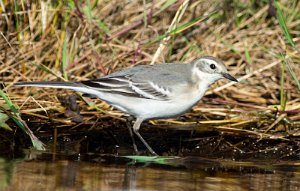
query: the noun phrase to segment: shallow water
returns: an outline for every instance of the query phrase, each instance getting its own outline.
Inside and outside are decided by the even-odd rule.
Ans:
[[[215,191],[224,190],[251,190],[255,191],[266,190],[300,190],[300,175],[299,148],[297,144],[287,143],[276,140],[263,140],[257,141],[246,136],[226,135],[215,132],[198,132],[169,130],[153,128],[141,130],[144,137],[157,153],[168,157],[123,157],[133,154],[132,143],[127,128],[112,128],[107,130],[89,131],[77,129],[68,131],[61,127],[57,141],[54,141],[52,132],[45,132],[39,136],[51,152],[40,152],[26,149],[31,143],[27,144],[21,136],[15,136],[5,140],[14,140],[15,142],[8,141],[0,143],[0,190],[16,191],[22,190],[80,190],[84,191],[105,190],[207,190]],[[136,142],[141,154],[149,154],[142,143]],[[183,157],[170,157],[170,155]]]
[[[209,190],[213,191],[220,190],[296,190],[300,189],[300,169],[298,163],[274,162],[270,161],[250,162],[237,162],[229,160],[210,160],[197,157],[188,157],[182,158],[176,157],[172,157],[160,164],[158,161],[146,162],[141,163],[135,160],[122,157],[88,154],[90,155],[73,155],[67,156],[49,153],[39,153],[26,150],[26,154],[21,158],[12,160],[4,159],[0,159],[0,189],[5,190],[104,190]]]

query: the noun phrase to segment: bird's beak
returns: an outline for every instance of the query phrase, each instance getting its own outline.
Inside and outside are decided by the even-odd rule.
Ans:
[[[237,82],[239,81],[228,73],[222,73],[223,77],[229,80]]]

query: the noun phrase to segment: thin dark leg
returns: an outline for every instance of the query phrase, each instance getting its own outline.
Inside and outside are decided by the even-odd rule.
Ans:
[[[126,122],[126,124],[128,128],[130,135],[133,145],[134,150],[137,155],[138,153],[138,151],[137,146],[135,142],[134,135],[132,131],[132,124],[131,126],[132,117],[129,117]]]
[[[139,118],[137,118],[137,119],[133,126],[133,130],[134,132],[139,138],[149,151],[152,155],[154,155],[159,156],[156,153],[148,144],[140,134],[139,131],[140,126],[143,121],[143,119]]]

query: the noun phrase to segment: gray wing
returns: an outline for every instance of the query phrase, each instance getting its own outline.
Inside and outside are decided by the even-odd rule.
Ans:
[[[83,81],[81,83],[92,88],[96,89],[100,91],[105,91],[109,93],[114,94],[124,95],[130,97],[135,97],[147,99],[162,100],[169,100],[172,95],[177,84],[187,83],[187,76],[182,74],[186,72],[181,70],[186,69],[180,65],[183,64],[177,64],[170,67],[173,64],[162,64],[160,65],[151,65],[137,66],[127,70],[111,74],[102,78],[93,80]]]

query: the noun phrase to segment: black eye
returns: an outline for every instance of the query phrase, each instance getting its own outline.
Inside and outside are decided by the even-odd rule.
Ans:
[[[210,67],[212,69],[216,69],[216,68],[215,64],[211,64]]]

